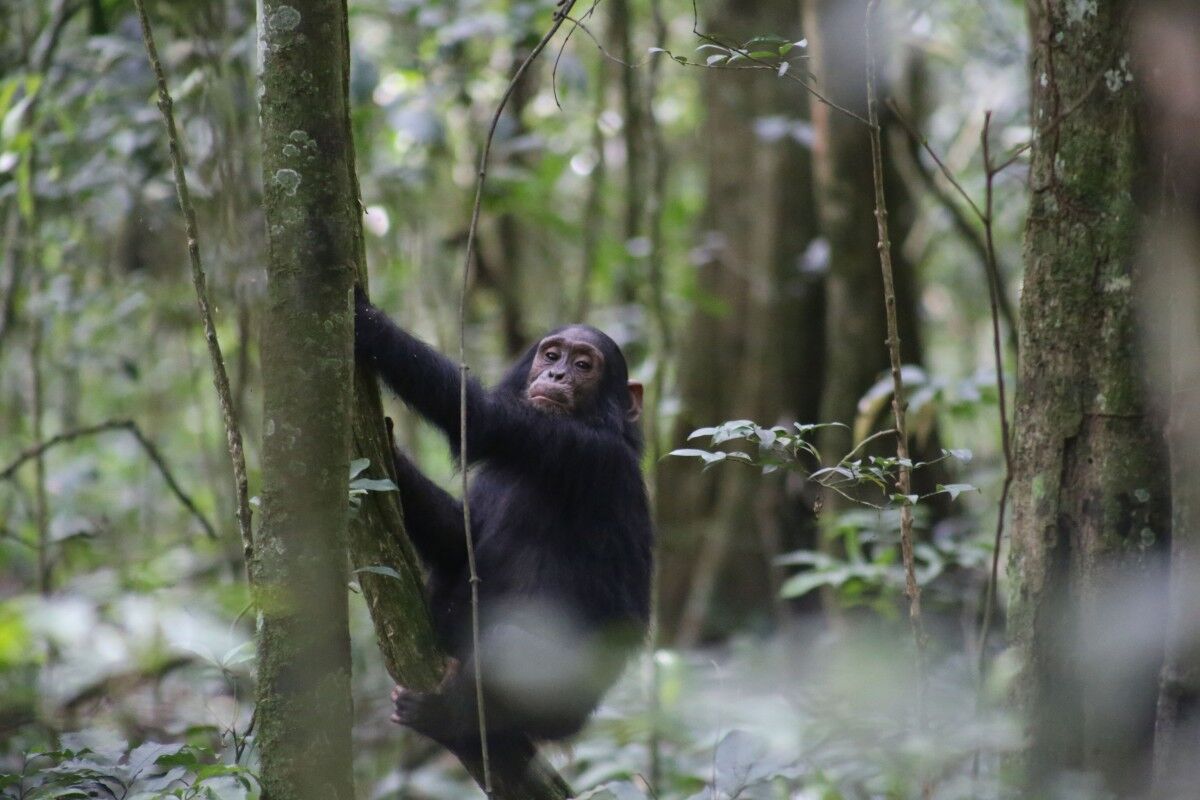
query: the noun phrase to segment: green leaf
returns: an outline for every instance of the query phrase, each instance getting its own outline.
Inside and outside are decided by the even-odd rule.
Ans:
[[[148,767],[156,763],[159,758],[173,755],[181,750],[183,746],[181,743],[165,744],[154,742],[145,742],[130,752],[126,767],[132,776],[137,776]]]
[[[800,597],[814,590],[826,585],[834,585],[834,577],[837,573],[833,571],[807,571],[791,577],[784,583],[780,590],[780,596],[787,599]]]
[[[221,658],[219,663],[224,667],[228,668],[252,660],[255,656],[255,644],[253,640],[248,640],[227,651]]]
[[[767,754],[767,743],[755,735],[736,729],[731,731],[719,741],[713,756],[713,765],[716,771],[716,787],[722,796],[735,797],[742,793],[742,789],[765,778],[764,761]]]
[[[773,430],[764,428],[756,428],[755,431],[762,449],[767,450],[773,446],[777,438],[776,434]]]
[[[744,438],[754,431],[756,426],[752,420],[733,420],[724,423],[718,427],[713,436],[713,444],[720,444],[731,440]]]
[[[707,460],[708,456],[711,455],[708,451],[696,449],[688,449],[677,449],[668,453],[669,456],[697,458],[702,458]]]
[[[373,565],[355,569],[353,574],[366,573],[371,573],[393,578],[397,580],[403,580],[403,577],[393,568],[380,565]]]
[[[937,492],[944,492],[950,495],[952,501],[957,500],[960,494],[964,492],[978,491],[977,487],[973,485],[964,483],[955,483],[951,484],[938,484],[936,487]]]
[[[379,492],[398,491],[398,487],[389,479],[380,479],[360,478],[353,481],[350,485],[351,490],[359,492]]]
[[[349,478],[352,480],[370,466],[370,460],[365,458],[361,458],[351,461],[349,469]]]
[[[818,568],[830,568],[837,562],[833,557],[825,553],[808,550],[799,550],[776,557],[772,562],[777,565],[799,565],[812,566]]]
[[[820,469],[814,472],[810,475],[810,479],[819,481],[823,477],[827,475],[832,474],[851,479],[855,477],[850,470],[840,466],[833,466]]]

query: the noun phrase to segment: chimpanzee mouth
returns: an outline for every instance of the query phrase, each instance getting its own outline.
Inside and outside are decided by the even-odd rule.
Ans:
[[[569,411],[569,404],[566,397],[557,397],[542,393],[530,395],[529,400],[534,406],[543,410],[562,413]]]

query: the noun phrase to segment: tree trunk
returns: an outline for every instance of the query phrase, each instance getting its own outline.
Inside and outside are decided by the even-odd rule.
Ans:
[[[864,122],[823,104],[813,102],[814,164],[821,231],[828,245],[825,309],[826,364],[820,415],[821,422],[854,423],[859,400],[889,367],[883,288],[879,275],[873,176],[871,170],[869,128]],[[821,90],[836,103],[866,117],[866,0],[809,0],[805,17],[811,62]],[[901,245],[912,224],[913,207],[888,155],[893,137],[885,136],[884,179],[895,254],[897,309],[903,363],[919,363],[921,352],[914,269],[903,257]],[[849,430],[829,427],[822,431],[820,451],[832,460],[845,455],[853,445]],[[831,492],[826,504],[831,507],[845,505]],[[886,36],[875,36],[877,44],[886,41]],[[880,52],[878,63],[888,63]],[[888,126],[886,113],[882,125]]]
[[[742,73],[730,70],[703,73],[707,119],[703,136],[710,203],[701,222],[705,259],[697,274],[698,305],[681,336],[680,390],[682,406],[673,441],[678,443],[694,428],[736,418],[749,418],[766,423],[815,420],[823,350],[821,281],[802,268],[815,226],[809,155],[804,143],[808,98],[796,84],[753,71]],[[779,575],[771,560],[782,548],[781,539],[801,527],[782,523],[787,502],[781,480],[734,468],[699,473],[693,464],[670,458],[659,465],[657,501],[660,541],[661,619],[665,636],[685,643],[731,631],[749,621],[769,621],[778,609],[777,588]],[[737,44],[761,33],[800,37],[800,6],[791,0],[724,1],[713,9],[705,29]]]
[[[1067,0],[1029,1],[1033,48],[1031,117],[1037,130],[1032,151],[1030,216],[1026,236],[1026,270],[1021,311],[1021,351],[1015,417],[1014,521],[1011,568],[1016,585],[1010,612],[1010,633],[1023,664],[1015,693],[1030,729],[1026,775],[1031,787],[1041,787],[1060,770],[1097,770],[1118,795],[1128,796],[1145,785],[1162,646],[1161,631],[1145,622],[1161,612],[1154,565],[1169,532],[1169,492],[1161,439],[1147,417],[1135,344],[1133,296],[1143,277],[1134,267],[1138,215],[1132,195],[1139,177],[1136,94],[1119,54],[1127,53],[1131,0],[1106,0],[1084,5]],[[1136,607],[1141,622],[1123,626],[1117,612]]]
[[[529,245],[536,232],[513,211],[505,211],[496,218],[479,237],[475,265],[479,286],[488,288],[499,307],[498,312],[505,356],[514,359],[530,345],[525,299],[537,294],[529,288],[542,276],[530,274],[537,265],[534,261],[535,248]],[[536,91],[534,76],[537,64],[531,64],[529,73],[514,88],[501,121],[502,138],[498,138],[494,146],[497,164],[491,168],[494,174],[501,171],[501,156],[505,166],[522,174],[536,168],[537,154],[531,155],[518,146],[529,133],[524,121],[525,112]],[[532,34],[512,47],[512,64],[518,65],[526,59],[538,39]]]
[[[266,220],[268,231],[268,296],[261,343],[264,394],[263,517],[253,567],[259,612],[257,738],[261,753],[263,793],[272,800],[352,800],[351,703],[346,558],[353,350],[352,290],[357,212],[347,159],[350,148],[344,117],[345,11],[342,0],[295,0],[291,6],[265,6],[258,25],[262,52],[262,130]]]
[[[615,298],[618,303],[632,304],[638,299],[638,286],[644,283],[644,246],[636,242],[644,236],[646,219],[645,199],[646,195],[645,164],[647,160],[646,109],[643,102],[641,71],[628,66],[640,60],[633,43],[635,25],[630,0],[610,0],[610,10],[608,35],[611,49],[620,63],[610,63],[603,65],[613,70],[620,87],[625,176],[622,235],[623,263],[616,281]]]
[[[1200,10],[1189,0],[1156,0],[1138,8],[1134,57],[1145,92],[1154,168],[1150,183],[1155,187],[1156,224],[1149,231],[1140,261],[1149,285],[1141,312],[1149,346],[1149,377],[1160,409],[1167,414],[1172,505],[1167,651],[1160,681],[1154,748],[1155,797],[1186,797],[1195,784],[1195,757],[1200,751],[1200,518],[1200,284],[1195,265],[1200,262],[1200,155],[1195,148],[1195,132],[1200,126],[1200,109],[1194,101],[1193,88],[1200,84]]]
[[[316,655],[296,663],[297,646],[330,626],[312,624],[337,617],[338,646],[346,650],[346,528],[350,439],[355,457],[369,460],[368,477],[396,477],[375,374],[353,366],[353,313],[349,295],[355,278],[366,284],[366,263],[349,104],[349,35],[346,0],[309,0],[301,5],[267,7],[258,19],[263,43],[263,163],[270,250],[268,316],[264,324],[263,377],[266,394],[264,471],[275,470],[273,483],[264,474],[264,529],[259,541],[256,579],[271,578],[272,592],[305,613],[265,617],[259,655],[262,696],[275,705],[259,705],[265,786],[268,790],[268,748],[271,744],[270,798],[341,798],[341,784],[315,778],[349,768],[348,739],[313,755],[301,736],[328,742],[343,722],[313,720],[295,712],[295,692],[319,681],[324,703],[340,703],[341,684],[329,685]],[[368,492],[349,526],[349,550],[389,673],[400,685],[429,692],[438,686],[446,662],[433,637],[419,564],[404,531],[403,513],[396,492]],[[564,800],[571,789],[527,741],[492,753],[493,800]],[[310,573],[323,569],[336,576],[336,593],[314,590],[318,584],[290,562],[293,558]],[[318,417],[311,424],[337,425],[338,444],[312,435],[300,412]],[[485,777],[479,759],[465,757],[462,763],[481,787]],[[311,451],[313,441],[341,448],[336,453]],[[339,676],[349,683],[349,660]],[[315,757],[328,751],[336,764]]]

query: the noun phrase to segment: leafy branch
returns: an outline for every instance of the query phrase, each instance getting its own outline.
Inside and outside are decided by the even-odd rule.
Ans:
[[[965,463],[971,460],[971,451],[963,449],[946,449],[935,459],[916,462],[897,456],[859,455],[870,443],[896,433],[894,429],[884,430],[862,439],[851,451],[831,465],[826,465],[823,456],[809,436],[826,427],[848,427],[840,423],[793,424],[791,428],[782,426],[764,427],[749,420],[732,420],[713,427],[703,427],[689,434],[688,441],[709,437],[709,448],[684,448],[671,451],[668,456],[699,459],[704,462],[704,469],[726,462],[759,468],[764,475],[784,469],[800,473],[807,479],[835,492],[856,504],[879,510],[917,504],[939,495],[949,495],[952,501],[964,492],[977,490],[970,484],[938,484],[934,491],[921,495],[900,491],[900,471],[923,469],[953,458]],[[859,496],[850,496],[851,489],[868,486],[880,491],[880,502],[871,502]],[[733,442],[743,442],[749,447],[743,450],[715,449]]]

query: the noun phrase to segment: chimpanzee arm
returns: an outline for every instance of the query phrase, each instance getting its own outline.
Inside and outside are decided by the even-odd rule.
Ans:
[[[548,420],[547,415],[534,409],[494,399],[472,378],[467,384],[468,442],[468,461],[504,454],[554,475],[565,465],[586,456],[599,464],[630,456],[618,435],[572,420]],[[413,409],[444,431],[454,453],[458,455],[460,432],[460,370],[456,364],[391,321],[383,312],[373,306],[359,288],[356,292],[355,353],[376,368],[389,387]]]
[[[382,311],[371,305],[360,288],[356,288],[355,335],[355,354],[372,365],[391,389],[417,412],[443,430],[453,443],[457,443],[459,433],[460,389],[460,373],[458,365],[392,322]],[[485,393],[476,380],[468,381],[468,419],[476,418],[475,410],[481,402]]]
[[[406,531],[422,560],[431,568],[453,572],[465,562],[466,554],[461,503],[455,499],[422,474],[413,462],[398,450],[393,449],[393,455],[401,503],[404,513]]]

